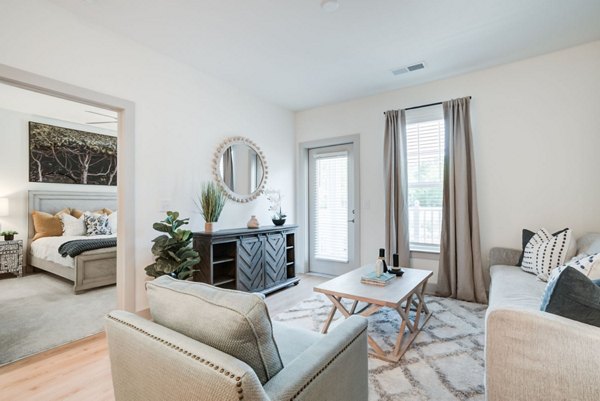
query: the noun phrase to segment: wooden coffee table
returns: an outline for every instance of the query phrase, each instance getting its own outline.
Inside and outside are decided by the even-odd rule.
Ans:
[[[428,279],[434,274],[430,271],[410,268],[404,268],[404,275],[393,279],[392,283],[384,287],[373,285],[364,284],[360,282],[362,276],[375,269],[373,265],[368,265],[352,271],[314,287],[314,291],[325,294],[333,305],[321,333],[326,333],[337,310],[346,318],[353,315],[370,316],[384,307],[392,308],[397,311],[400,318],[400,326],[393,350],[386,353],[375,341],[372,337],[368,335],[368,343],[374,351],[369,354],[387,361],[398,362],[430,317],[431,313],[425,304],[424,291]],[[353,300],[352,304],[349,310],[341,303],[343,299]],[[415,313],[412,321],[409,316],[412,307]],[[366,304],[357,310],[359,302]],[[408,333],[404,332],[408,329]]]

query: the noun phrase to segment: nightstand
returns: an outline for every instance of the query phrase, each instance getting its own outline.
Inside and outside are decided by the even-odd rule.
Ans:
[[[0,241],[0,273],[12,273],[17,275],[17,277],[21,277],[23,270],[23,240],[13,240],[11,241]]]

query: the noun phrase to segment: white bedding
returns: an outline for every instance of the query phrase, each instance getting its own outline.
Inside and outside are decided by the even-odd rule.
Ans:
[[[69,256],[63,257],[58,252],[58,248],[64,243],[72,240],[87,239],[112,238],[116,237],[116,235],[98,235],[93,237],[85,236],[66,236],[46,237],[40,238],[32,242],[30,247],[32,256],[72,268],[76,267],[74,258]]]

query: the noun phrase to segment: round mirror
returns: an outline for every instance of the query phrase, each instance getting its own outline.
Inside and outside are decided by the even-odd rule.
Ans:
[[[266,182],[268,172],[264,155],[255,143],[246,138],[240,137],[236,137],[225,140],[218,148],[213,161],[213,171],[217,182],[231,200],[242,202],[248,202],[256,198],[263,192]]]

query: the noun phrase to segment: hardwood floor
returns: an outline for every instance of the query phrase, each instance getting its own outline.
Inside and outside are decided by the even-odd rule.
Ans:
[[[91,400],[95,401],[114,400],[108,353],[105,335],[102,333],[28,358],[0,368],[0,400],[5,401],[27,400],[36,401],[71,400]],[[302,279],[297,286],[276,292],[265,298],[271,316],[275,316],[314,294],[311,288],[329,278],[311,275],[302,275]]]

